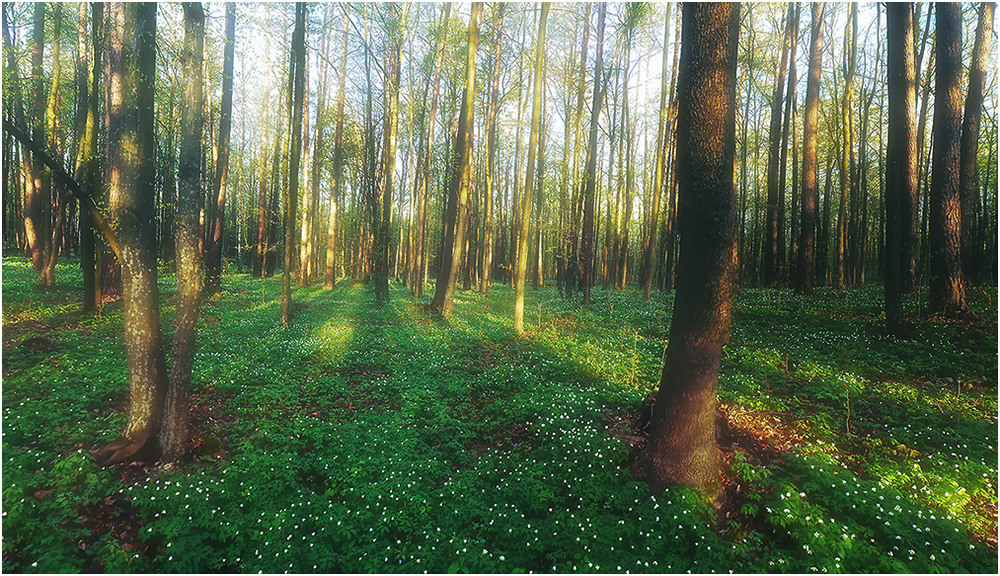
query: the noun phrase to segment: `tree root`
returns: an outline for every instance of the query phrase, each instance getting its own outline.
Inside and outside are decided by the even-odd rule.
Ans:
[[[156,437],[148,433],[142,433],[136,439],[123,438],[97,449],[92,452],[97,459],[107,466],[136,461],[147,461],[153,459],[156,455]]]

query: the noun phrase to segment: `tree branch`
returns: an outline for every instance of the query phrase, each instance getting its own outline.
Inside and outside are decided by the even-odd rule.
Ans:
[[[2,122],[3,130],[15,138],[45,164],[49,167],[55,177],[64,184],[69,191],[90,213],[96,226],[100,231],[118,260],[122,262],[122,256],[120,244],[114,232],[110,227],[91,195],[85,192],[81,185],[74,179],[60,163],[49,155],[42,147],[31,139],[24,130],[18,127],[5,117]]]

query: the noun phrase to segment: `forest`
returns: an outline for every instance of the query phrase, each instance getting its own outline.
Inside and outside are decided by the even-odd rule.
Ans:
[[[521,573],[998,572],[998,102],[995,3],[155,3],[4,2],[2,107],[2,567],[4,572]]]

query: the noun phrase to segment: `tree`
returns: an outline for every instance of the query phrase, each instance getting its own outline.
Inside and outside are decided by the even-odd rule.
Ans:
[[[330,200],[330,212],[328,226],[328,238],[326,260],[325,288],[333,289],[336,278],[336,238],[339,198],[341,191],[344,187],[343,178],[343,163],[344,148],[343,144],[345,92],[347,71],[346,70],[349,34],[348,21],[348,15],[345,8],[343,18],[343,25],[342,54],[339,75],[339,85],[337,109],[337,122],[335,130],[334,155],[334,172]]]
[[[472,178],[472,166],[476,60],[479,32],[479,22],[483,3],[475,2],[472,7],[468,31],[468,47],[465,89],[454,146],[448,208],[444,224],[444,244],[442,250],[442,258],[431,308],[446,318],[451,316],[453,309],[453,299],[458,271],[465,245],[466,217]]]
[[[124,332],[129,381],[129,414],[122,440],[105,447],[100,453],[114,463],[155,454],[164,411],[167,382],[167,375],[159,323],[159,295],[154,230],[154,186],[155,170],[153,162],[154,132],[139,127],[153,126],[156,25],[156,3],[122,4],[109,4],[109,46],[116,55],[110,62],[113,77],[119,78],[119,87],[109,103],[109,141],[107,154],[109,165],[121,176],[111,181],[112,193],[119,196],[121,215],[117,231],[121,242]]]
[[[956,3],[941,3],[936,6],[936,61],[933,136],[934,140],[930,196],[929,237],[930,258],[928,307],[930,312],[951,318],[966,314],[965,280],[961,265],[960,152],[962,123],[960,78],[962,73],[961,50],[962,43],[961,6]]]
[[[779,251],[783,251],[783,247],[779,243],[779,226],[783,228],[783,220],[779,218],[779,200],[783,198],[779,193],[780,179],[780,161],[783,156],[781,148],[782,140],[782,106],[784,94],[785,75],[789,59],[791,39],[794,33],[794,27],[798,25],[794,17],[794,5],[790,4],[788,8],[785,31],[782,42],[781,54],[771,101],[767,174],[766,224],[765,243],[763,254],[763,280],[766,285],[774,284],[779,279]]]
[[[853,152],[854,142],[853,117],[854,99],[854,81],[857,57],[857,5],[852,3],[845,32],[843,74],[845,85],[842,102],[841,113],[842,141],[840,147],[840,188],[836,236],[836,259],[833,277],[835,289],[843,289],[848,273],[846,259],[847,248],[848,220],[847,206],[853,184],[854,164]]]
[[[298,198],[302,141],[302,126],[305,72],[305,23],[308,6],[299,2],[295,7],[295,23],[291,46],[291,63],[290,77],[292,81],[291,108],[292,112],[288,175],[289,183],[286,198],[287,209],[284,216],[284,255],[281,294],[281,325],[287,327],[291,320],[291,271],[293,264],[296,207]]]
[[[960,190],[959,194],[961,209],[961,249],[964,275],[969,282],[977,282],[982,280],[983,256],[983,245],[976,241],[979,218],[986,218],[985,214],[980,215],[981,204],[980,200],[977,164],[985,78],[985,66],[989,58],[990,44],[988,40],[992,34],[992,24],[995,4],[991,2],[981,2],[979,9],[979,16],[973,50],[973,57],[969,72],[969,84],[963,117],[960,150]]]
[[[664,185],[665,166],[667,153],[667,140],[665,131],[667,127],[667,100],[669,88],[668,60],[668,48],[670,33],[671,11],[672,4],[668,4],[666,14],[664,29],[661,77],[660,104],[660,112],[657,122],[656,158],[653,176],[653,187],[651,193],[651,203],[650,214],[647,220],[647,233],[643,249],[643,260],[641,268],[641,282],[643,289],[643,300],[650,301],[655,265],[657,226],[659,219],[660,200]]]
[[[716,386],[722,347],[728,338],[731,304],[736,277],[735,136],[736,93],[736,69],[739,27],[739,4],[683,4],[681,59],[678,81],[677,173],[678,183],[678,224],[682,245],[678,265],[677,290],[663,372],[650,419],[649,441],[644,456],[644,473],[654,491],[675,483],[719,490],[718,457],[715,433]]]
[[[30,183],[26,190],[24,205],[25,231],[28,249],[35,271],[42,272],[46,251],[50,219],[49,182],[41,162],[36,156],[32,164],[29,176]],[[33,110],[32,139],[39,144],[45,142],[44,125],[46,102],[44,82],[42,71],[44,44],[45,2],[39,2],[34,5],[34,22],[32,38],[32,63],[31,67]]]
[[[796,288],[799,293],[806,294],[810,293],[812,288],[817,202],[818,197],[817,182],[817,141],[819,92],[823,39],[823,23],[825,3],[812,3],[811,37],[810,54],[804,117],[801,198],[801,217],[800,236],[798,248],[798,276]]]
[[[545,40],[546,24],[549,8],[549,2],[543,2],[541,6],[535,56],[532,116],[529,138],[528,154],[524,188],[522,192],[516,248],[515,286],[514,329],[520,334],[524,332],[523,318],[524,312],[524,293],[527,268],[529,223],[534,173],[534,164],[538,146],[538,136],[541,111],[541,102],[543,86],[542,75],[545,57]]]
[[[604,29],[606,13],[606,6],[601,2],[598,6],[597,45],[594,73],[594,87],[589,139],[584,172],[580,185],[583,198],[583,227],[581,241],[580,283],[584,291],[583,304],[591,304],[591,289],[593,281],[593,270],[596,239],[595,212],[596,178],[598,123],[605,93],[601,77]]]
[[[230,1],[226,4],[225,23],[225,41],[220,113],[217,141],[217,153],[212,191],[206,211],[207,220],[205,250],[205,291],[208,296],[217,293],[221,290],[222,240],[225,223],[225,207],[229,173],[230,137],[232,118],[232,102],[236,4]]]
[[[170,377],[166,395],[164,418],[160,443],[166,459],[177,459],[184,453],[187,437],[188,394],[196,337],[198,312],[201,295],[201,262],[198,246],[200,229],[199,212],[202,202],[201,179],[201,161],[202,155],[201,136],[204,123],[203,66],[205,15],[200,3],[185,3],[183,7],[185,32],[184,45],[181,57],[185,85],[183,117],[181,124],[181,151],[178,172],[178,190],[175,238],[176,272],[178,287],[177,308],[175,314]],[[227,4],[227,38],[232,38],[231,21]]]
[[[885,303],[887,329],[891,334],[900,335],[903,328],[902,294],[904,272],[901,248],[903,233],[903,201],[914,193],[917,178],[916,105],[916,75],[913,36],[913,3],[888,3],[887,8],[887,45],[888,129],[885,211]]]
[[[484,169],[485,188],[484,193],[484,209],[481,260],[480,267],[481,271],[480,288],[483,295],[487,294],[491,281],[493,261],[493,231],[494,227],[493,202],[496,175],[495,161],[497,142],[497,112],[500,101],[499,87],[500,81],[500,53],[503,19],[506,3],[497,3],[493,10],[493,34],[491,54],[492,71],[489,88],[489,99],[486,122],[486,145]]]
[[[406,9],[395,5],[388,5],[390,15],[387,21],[386,62],[384,91],[385,99],[385,119],[383,123],[382,187],[379,191],[376,203],[377,215],[375,226],[374,267],[374,289],[377,301],[382,304],[387,303],[389,298],[388,278],[389,274],[389,251],[391,224],[392,193],[398,135],[399,86],[402,33]]]

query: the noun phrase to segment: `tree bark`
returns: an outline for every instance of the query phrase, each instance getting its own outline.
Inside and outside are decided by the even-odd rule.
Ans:
[[[949,319],[967,313],[965,280],[961,265],[960,149],[962,120],[960,79],[962,71],[961,53],[962,39],[961,6],[956,3],[941,3],[936,6],[936,61],[934,118],[933,131],[934,144],[930,197],[930,226],[929,230],[930,268],[928,309],[933,314],[942,314]]]
[[[601,76],[603,61],[603,43],[606,13],[606,6],[602,3],[598,5],[597,46],[595,63],[593,97],[589,139],[584,172],[580,185],[584,199],[580,281],[584,294],[583,301],[585,305],[591,303],[591,290],[593,279],[594,254],[596,241],[595,211],[596,177],[598,125],[605,92]]]
[[[739,4],[683,4],[683,35],[678,87],[677,171],[679,196],[678,223],[683,246],[678,265],[677,292],[663,371],[651,416],[649,442],[646,447],[643,471],[654,492],[674,483],[700,487],[715,495],[720,489],[715,429],[716,387],[722,348],[729,335],[731,302],[736,278],[735,148],[736,70],[739,28]]]
[[[444,223],[444,228],[450,228],[451,232],[444,231],[444,237],[450,240],[450,245],[443,246],[441,264],[439,268],[434,297],[429,308],[449,319],[453,311],[453,298],[459,269],[465,245],[467,212],[472,176],[476,57],[479,34],[479,21],[482,10],[482,3],[476,2],[472,6],[468,31],[467,65],[464,94],[452,156],[452,168],[449,195],[448,209]]]
[[[515,284],[514,329],[518,334],[524,334],[524,295],[527,265],[530,209],[533,191],[534,165],[538,144],[538,137],[541,108],[543,68],[545,59],[545,47],[546,25],[550,2],[543,2],[541,6],[535,57],[532,114],[524,188],[522,192],[516,250]]]
[[[782,106],[784,95],[785,76],[789,58],[791,39],[797,24],[794,17],[794,5],[790,4],[787,11],[785,31],[782,42],[781,55],[775,79],[775,84],[772,96],[770,116],[767,174],[767,191],[765,247],[763,255],[763,282],[767,285],[774,285],[779,279],[779,251],[784,249],[779,244],[779,226],[783,227],[783,223],[779,218],[779,187],[782,183],[780,176],[780,161],[783,155],[781,150],[782,138]]]
[[[903,233],[902,204],[904,198],[911,197],[916,186],[917,170],[916,115],[916,75],[913,36],[913,3],[887,3],[887,78],[889,99],[888,106],[888,130],[885,207],[885,305],[887,332],[899,336],[903,330],[903,314],[902,301],[904,266],[901,249]]]
[[[199,229],[199,209],[202,204],[201,181],[201,135],[204,123],[203,62],[205,27],[205,15],[200,3],[185,3],[183,7],[185,32],[181,63],[184,80],[184,105],[181,121],[181,152],[178,170],[178,194],[175,238],[177,269],[178,297],[175,315],[169,385],[167,389],[160,443],[166,460],[176,460],[184,454],[187,442],[188,395],[196,340],[198,310],[201,293],[201,260],[198,251]],[[227,37],[231,40],[229,11],[227,5]]]
[[[344,108],[347,70],[346,69],[348,48],[349,30],[348,14],[345,8],[343,18],[342,54],[339,75],[339,85],[337,109],[337,123],[335,131],[334,154],[334,171],[330,202],[330,213],[328,225],[328,235],[326,262],[325,289],[332,289],[336,281],[336,237],[339,202],[339,197],[344,186],[343,179],[343,153]]]
[[[232,108],[233,75],[235,32],[235,3],[226,3],[225,24],[225,39],[220,116],[217,140],[217,150],[210,208],[207,213],[211,215],[210,225],[206,231],[207,243],[205,254],[205,295],[217,294],[221,289],[222,255],[222,240],[225,223],[225,202],[228,185]]]
[[[979,218],[985,218],[985,214],[979,214],[980,206],[980,199],[977,164],[985,77],[985,66],[989,58],[993,16],[995,4],[991,2],[982,2],[980,6],[972,60],[969,72],[969,86],[965,104],[961,138],[960,161],[961,246],[963,269],[967,281],[974,283],[981,282],[983,276],[981,268],[983,245],[976,241]]]
[[[819,84],[821,72],[823,37],[823,22],[825,5],[821,3],[812,3],[812,32],[804,118],[801,199],[801,224],[799,245],[797,291],[802,294],[809,294],[812,289],[817,201],[817,143]]]
[[[281,325],[286,327],[290,324],[292,315],[291,286],[291,271],[293,264],[296,211],[300,185],[299,181],[302,143],[302,126],[305,73],[305,24],[308,8],[306,4],[300,3],[295,5],[296,14],[291,46],[292,65],[290,73],[293,85],[292,92],[292,102],[291,133],[288,176],[289,182],[286,194],[288,208],[284,216],[284,256],[281,295]]]

